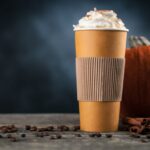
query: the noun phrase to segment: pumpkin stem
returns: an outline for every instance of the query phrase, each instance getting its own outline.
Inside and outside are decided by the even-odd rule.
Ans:
[[[150,42],[146,37],[142,36],[130,36],[129,39],[129,45],[131,48],[145,45],[146,46],[150,45]]]
[[[132,49],[132,47],[137,47],[137,42],[136,44],[135,36],[130,36],[129,39],[129,45]]]
[[[145,37],[143,36],[141,36],[139,37],[143,44],[143,45],[147,45],[146,46],[150,45],[150,41]]]
[[[143,44],[143,43],[138,36],[133,37],[135,38],[136,46],[136,47],[144,45]]]

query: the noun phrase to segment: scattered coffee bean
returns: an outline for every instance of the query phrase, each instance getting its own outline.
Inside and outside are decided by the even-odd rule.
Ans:
[[[55,136],[51,136],[50,139],[51,140],[53,140],[57,138]]]
[[[57,139],[61,139],[63,137],[59,134],[57,134],[56,137]]]
[[[80,130],[80,126],[78,125],[74,126],[73,126],[71,130],[73,131],[77,131]]]
[[[62,126],[58,126],[57,129],[60,131],[69,131],[69,127],[65,125],[60,125]]]
[[[54,129],[54,127],[52,126],[48,126],[47,129],[47,131],[53,131]]]
[[[22,138],[25,138],[26,136],[25,132],[24,134],[23,132],[21,135]]]
[[[16,132],[17,131],[17,127],[16,129],[15,125],[8,125],[6,126],[1,126],[0,130],[4,132]]]
[[[150,134],[149,134],[145,137],[148,139],[150,139]]]
[[[16,125],[9,125],[5,126],[2,126],[0,127],[0,131],[3,133],[10,133],[17,132],[19,130],[14,126]]]
[[[46,128],[38,128],[37,131],[40,132],[47,131]]]
[[[89,134],[89,137],[101,137],[102,136],[101,133],[93,133]]]
[[[57,139],[61,139],[63,137],[59,134],[54,135],[50,136],[51,141],[52,140]]]
[[[36,126],[32,126],[30,129],[30,131],[37,131],[37,127]]]
[[[12,138],[12,135],[11,134],[7,134],[6,138],[7,137],[8,138]]]
[[[11,128],[16,128],[14,124],[11,125],[7,127],[10,128],[13,129]]]
[[[44,133],[42,132],[37,132],[36,135],[38,137],[44,137]]]
[[[95,133],[91,133],[93,134],[89,134],[89,137],[95,137]]]
[[[102,136],[101,133],[96,133],[95,136],[97,137],[101,137]]]
[[[4,133],[8,133],[8,129],[6,128],[4,128],[0,130],[2,131],[0,132]]]
[[[54,127],[52,126],[47,126],[49,127],[42,128],[38,128],[37,130],[38,132],[49,131],[53,131],[54,129]]]
[[[141,136],[140,135],[136,133],[134,133],[130,134],[131,137],[136,138],[140,138]]]
[[[112,134],[106,134],[106,138],[112,138]]]
[[[31,128],[31,126],[30,125],[26,125],[25,128],[26,130],[30,130]]]
[[[15,128],[8,130],[9,133],[13,133],[18,131],[18,129],[16,128]]]
[[[146,143],[149,142],[148,139],[143,139],[142,137],[141,141],[142,143]]]
[[[69,127],[67,126],[63,126],[63,131],[69,131]]]
[[[82,137],[82,135],[78,133],[79,134],[75,134],[76,137]]]

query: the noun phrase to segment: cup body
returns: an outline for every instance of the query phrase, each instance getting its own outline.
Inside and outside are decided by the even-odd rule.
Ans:
[[[89,68],[88,70],[85,74],[85,78],[82,74],[80,78],[80,72],[83,72],[88,65],[92,66],[91,61],[87,61],[86,65],[84,59],[99,59],[103,58],[104,60],[107,59],[113,60],[114,59],[124,59],[125,57],[126,39],[127,33],[126,31],[112,30],[77,30],[79,31],[75,31],[75,38],[76,56],[76,68],[77,90],[79,104],[80,122],[80,129],[84,131],[93,132],[102,132],[117,131],[118,129],[119,120],[120,106],[121,98],[117,98],[116,100],[114,96],[112,99],[107,99],[107,96],[105,96],[103,101],[103,98],[98,98],[103,94],[100,94],[104,87],[102,85],[99,92],[97,92],[97,96],[93,98],[93,96],[96,90],[99,90],[99,85],[102,83],[97,83],[96,79],[100,77],[98,76],[96,78],[96,74],[98,75],[101,74],[101,71],[99,74],[92,72],[92,76],[93,80],[95,80],[92,84],[96,84],[95,88],[88,87],[88,84],[86,84],[90,78],[88,74],[89,73],[90,74]],[[77,61],[83,59],[84,61],[81,61],[84,65],[77,64],[78,62]],[[97,70],[100,70],[101,63],[97,60],[100,65],[97,65]],[[122,82],[124,73],[122,73],[122,77],[120,82]],[[106,60],[106,66],[110,68],[110,65],[108,65]],[[121,87],[119,87],[122,93],[122,83],[121,85],[120,83]],[[92,97],[88,96],[88,93],[91,93]],[[108,95],[106,89],[106,93],[103,95]],[[122,66],[122,70],[124,70],[124,66]],[[107,77],[105,77],[106,82],[107,81]],[[93,62],[93,68],[95,64]],[[103,76],[101,79],[103,80]],[[115,68],[114,71],[115,73]],[[108,74],[109,76],[109,71]],[[83,79],[86,78],[85,80]],[[84,84],[82,81],[83,80]],[[87,91],[89,92],[84,92]],[[109,98],[111,97],[110,95]]]

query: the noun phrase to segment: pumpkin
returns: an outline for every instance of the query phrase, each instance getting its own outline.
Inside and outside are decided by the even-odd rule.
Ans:
[[[150,115],[150,45],[149,47],[150,43],[145,37],[139,37],[133,36],[129,38],[129,43],[131,47],[126,50],[126,63],[125,68],[124,83],[122,100],[121,107],[121,115],[122,119],[126,117],[149,117]]]

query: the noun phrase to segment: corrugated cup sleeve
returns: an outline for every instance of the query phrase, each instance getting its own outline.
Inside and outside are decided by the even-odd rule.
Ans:
[[[125,58],[96,57],[78,57],[80,58],[76,58],[76,69],[77,89],[77,97],[78,101],[121,101],[122,96],[123,84],[124,73],[125,63]]]

